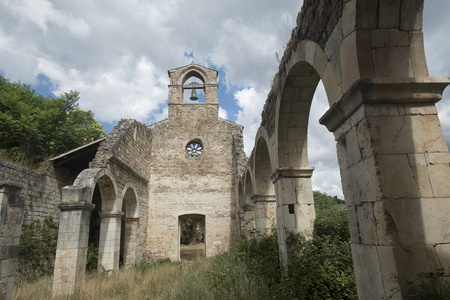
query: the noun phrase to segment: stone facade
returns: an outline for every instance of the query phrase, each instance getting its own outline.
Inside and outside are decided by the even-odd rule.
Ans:
[[[61,215],[55,266],[53,291],[55,295],[70,293],[83,279],[86,266],[87,245],[92,244],[99,248],[98,269],[117,271],[120,265],[129,266],[137,263],[142,259],[156,259],[167,258],[180,261],[180,225],[183,218],[199,218],[203,219],[202,230],[206,256],[212,256],[228,249],[231,241],[238,237],[238,188],[239,172],[243,170],[246,160],[243,150],[242,127],[218,117],[217,71],[193,64],[168,71],[171,81],[169,88],[169,118],[148,127],[133,120],[121,120],[110,135],[100,143],[88,168],[82,171],[71,185],[62,189]],[[193,87],[184,83],[191,77],[199,78],[204,84],[197,84],[193,88],[205,90],[205,103],[183,103],[183,90]]]
[[[233,161],[238,152],[243,157],[242,143],[235,145],[236,137],[242,138],[242,126],[233,123],[218,117],[217,86],[212,83],[217,81],[217,71],[192,65],[169,71],[171,82],[169,89],[169,118],[149,127],[153,135],[150,165],[151,169],[148,212],[149,220],[147,242],[150,257],[159,258],[167,257],[178,261],[180,253],[179,219],[186,215],[204,216],[205,224],[205,244],[206,256],[212,256],[227,249],[231,241],[237,234],[236,198],[237,182],[237,168]],[[182,103],[178,97],[182,84],[194,74],[205,83],[205,103]],[[188,154],[186,149],[193,141],[202,147],[202,153],[197,156]]]

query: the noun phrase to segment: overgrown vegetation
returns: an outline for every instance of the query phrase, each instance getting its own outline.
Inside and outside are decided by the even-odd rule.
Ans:
[[[22,229],[22,233],[19,245],[18,264],[17,270],[18,276],[18,280],[31,282],[43,276],[47,276],[53,274],[55,256],[57,243],[58,229],[58,224],[50,217],[41,222],[38,220],[28,225],[23,225]]]
[[[19,164],[31,166],[48,158],[80,146],[105,136],[102,126],[95,120],[92,112],[78,109],[79,93],[75,91],[64,93],[59,98],[45,97],[38,94],[28,86],[17,82],[12,83],[0,75],[0,158]]]
[[[317,225],[313,239],[308,240],[298,235],[290,235],[288,239],[290,261],[284,273],[279,263],[277,238],[276,234],[237,242],[229,251],[206,261],[199,261],[188,264],[173,263],[166,261],[152,263],[143,261],[135,267],[107,276],[95,273],[89,274],[87,279],[70,299],[101,299],[105,297],[109,299],[255,299],[356,299],[356,290],[352,268],[346,212],[340,212],[332,197],[315,193],[317,206]],[[27,299],[24,293],[28,293],[31,287],[22,283],[16,292],[16,299]],[[47,282],[47,288],[51,290],[51,282]],[[35,291],[48,295],[49,291]],[[39,281],[35,285],[44,284]]]
[[[409,299],[422,300],[450,300],[450,267],[447,272],[444,267],[436,270],[432,272],[426,272],[417,274],[412,280],[408,280],[404,286],[402,290],[398,289],[394,290],[391,295],[389,295],[387,299],[393,299],[400,293],[407,295]]]

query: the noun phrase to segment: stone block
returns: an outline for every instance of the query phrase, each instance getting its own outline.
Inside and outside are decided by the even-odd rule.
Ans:
[[[343,13],[342,18],[342,24],[343,38],[345,38],[355,30],[356,24],[356,2],[358,1],[353,0],[351,1],[347,1],[344,5]]]
[[[358,30],[356,33],[356,44],[358,55],[358,64],[359,68],[360,78],[370,78],[375,76],[373,63],[373,59],[371,49],[371,30]]]
[[[429,75],[426,60],[424,47],[423,34],[421,31],[413,31],[409,33],[409,37],[411,45],[411,58],[412,64],[414,71],[414,75],[417,77],[428,77]]]
[[[379,0],[379,6],[378,11],[379,15],[378,24],[378,28],[388,28],[395,29],[399,28],[399,24],[400,0]]]
[[[401,6],[400,17],[400,30],[405,31],[417,31],[422,30],[423,18],[423,7],[424,1],[403,1]]]
[[[409,165],[408,155],[378,155],[378,162],[382,188],[382,192],[384,196],[390,199],[407,198],[416,198],[420,197],[418,186],[412,170]]]
[[[343,185],[344,195],[346,195],[346,200],[351,205],[357,205],[362,203],[379,201],[382,197],[381,182],[378,173],[379,172],[377,164],[373,156],[344,170],[341,169],[341,176]]]
[[[376,219],[374,213],[374,203],[364,203],[355,207],[358,223],[360,238],[362,244],[369,245],[377,245],[378,243],[376,223]]]
[[[354,269],[358,292],[358,295],[364,295],[365,299],[381,299],[386,296],[382,285],[384,280],[383,280],[377,248],[376,246],[351,244]]]
[[[336,77],[334,73],[333,67],[331,63],[327,63],[327,65],[323,74],[322,80],[325,88],[330,106],[341,98],[342,94],[342,92],[338,86],[338,81],[337,83]]]
[[[375,48],[386,47],[390,46],[389,37],[389,30],[387,29],[380,29],[376,30],[372,30],[371,33],[371,46]]]
[[[337,50],[338,50],[343,38],[342,31],[342,24],[341,19],[336,25],[333,31],[328,39],[324,49],[325,53],[330,60],[334,55]]]
[[[343,90],[347,91],[354,82],[360,78],[358,62],[358,56],[356,52],[357,48],[355,47],[356,41],[356,31],[350,35],[346,37],[343,41],[340,46],[340,63],[342,74],[342,78]]]
[[[316,47],[316,50],[314,58],[313,63],[314,68],[320,77],[322,78],[325,70],[328,63],[328,58],[327,58],[325,53],[320,47]]]
[[[376,77],[414,77],[413,67],[411,62],[410,55],[411,57],[410,49],[405,47],[387,47],[383,48],[376,48],[372,49],[372,53],[373,59],[374,69]]]

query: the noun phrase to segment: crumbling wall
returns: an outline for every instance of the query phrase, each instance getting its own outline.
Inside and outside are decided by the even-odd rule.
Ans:
[[[139,249],[138,258],[142,257],[142,251],[145,247],[145,237],[147,233],[147,201],[149,197],[148,190],[148,181],[150,169],[149,165],[152,146],[152,138],[151,131],[143,124],[135,120],[127,119],[122,119],[108,136],[106,140],[102,142],[98,150],[95,159],[90,163],[90,168],[108,168],[114,176],[117,186],[118,197],[122,198],[125,192],[124,188],[129,187],[134,187],[137,194],[138,207],[139,211],[139,228],[137,249]]]
[[[50,166],[47,170],[43,170],[45,174],[40,174],[28,169],[14,165],[4,161],[0,161],[0,181],[9,182],[17,182],[23,184],[21,195],[24,199],[25,203],[24,224],[27,225],[36,220],[42,221],[47,217],[52,217],[55,221],[59,220],[60,212],[56,205],[61,202],[61,192],[58,186],[58,183],[53,173],[53,171]]]

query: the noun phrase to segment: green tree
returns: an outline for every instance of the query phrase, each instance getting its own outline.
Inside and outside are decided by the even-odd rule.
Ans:
[[[10,82],[0,75],[0,155],[13,161],[28,164],[33,164],[105,136],[102,126],[95,120],[92,112],[78,109],[79,92],[75,91],[64,93],[59,98],[45,97],[38,94],[28,86],[18,82]]]

